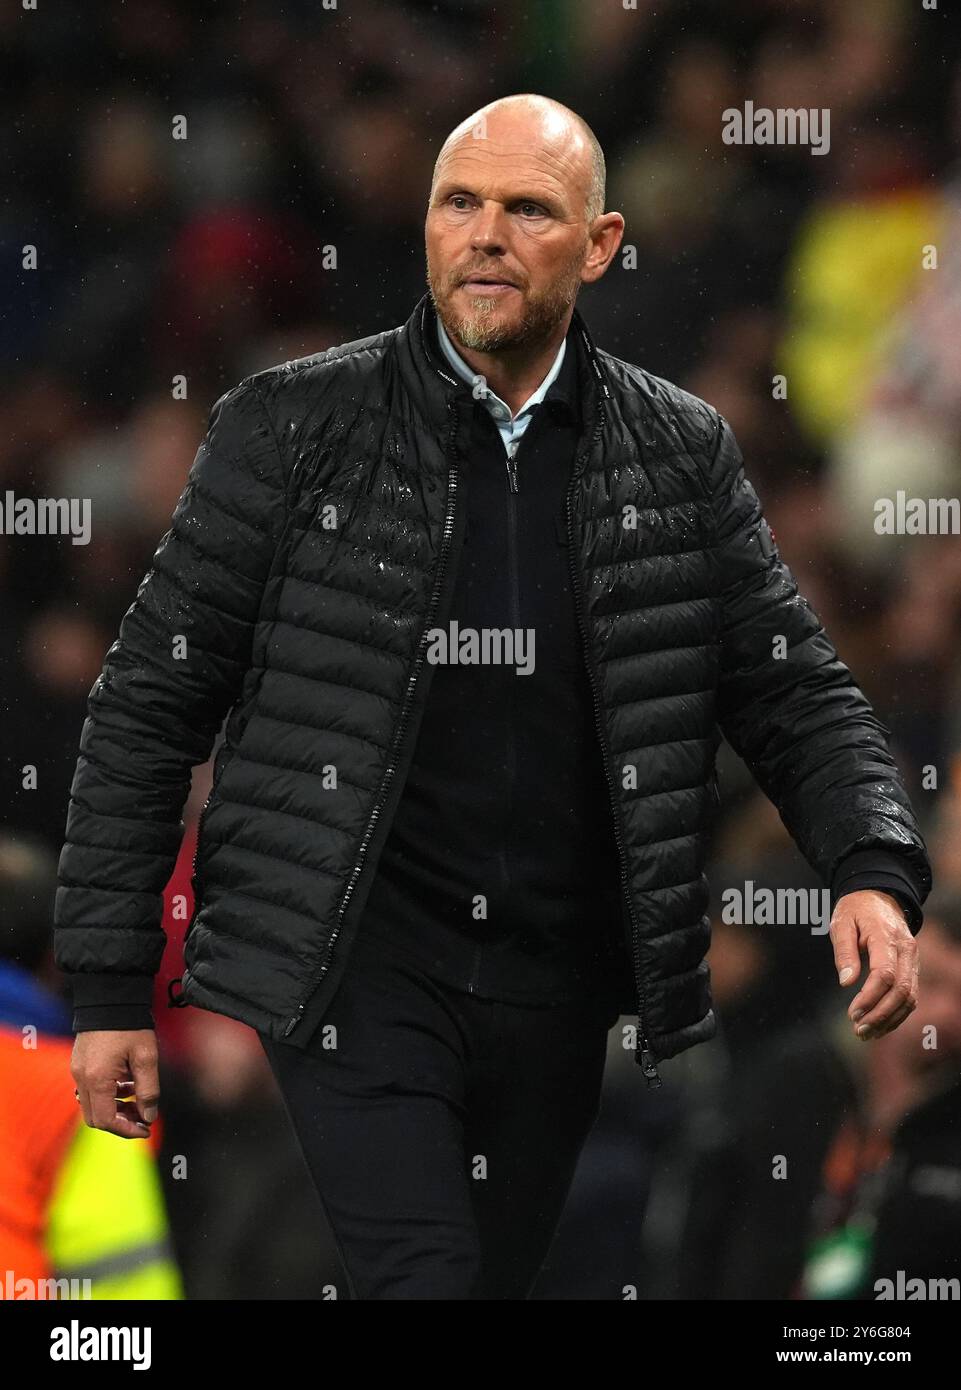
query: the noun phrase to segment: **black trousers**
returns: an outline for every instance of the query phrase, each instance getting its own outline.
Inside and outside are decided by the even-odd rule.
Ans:
[[[594,998],[542,1008],[481,999],[432,981],[411,962],[358,940],[336,995],[307,1052],[259,1035],[339,1251],[351,1297],[358,1299],[527,1299],[556,1230],[582,1147],[599,1113],[608,1031],[619,1015],[609,1000]]]

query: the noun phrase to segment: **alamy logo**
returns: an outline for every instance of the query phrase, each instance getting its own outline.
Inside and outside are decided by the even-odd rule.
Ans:
[[[0,505],[0,535],[71,535],[73,545],[85,545],[89,543],[91,530],[90,517],[91,503],[89,498],[16,498],[12,490],[6,490],[3,501]]]
[[[432,665],[515,665],[517,675],[530,675],[534,669],[535,634],[533,629],[460,628],[456,621],[451,621],[449,629],[435,628],[428,630],[429,643],[426,658]]]
[[[721,895],[722,907],[721,918],[726,924],[808,926],[812,935],[824,935],[829,931],[831,919],[831,894],[829,889],[756,888],[753,880],[747,880],[743,887],[726,888]]]
[[[746,101],[742,112],[739,108],[727,108],[722,113],[722,141],[729,145],[810,145],[812,155],[824,155],[830,151],[830,111],[826,108],[755,108],[753,101]]]
[[[75,1318],[68,1326],[55,1326],[50,1331],[50,1359],[56,1361],[132,1361],[134,1370],[150,1369],[151,1364],[151,1327],[111,1326],[107,1327],[83,1326]]]
[[[906,1271],[898,1269],[895,1279],[885,1278],[878,1278],[874,1284],[877,1300],[915,1301],[920,1300],[958,1300],[961,1296],[961,1288],[958,1278],[933,1278],[926,1279],[906,1276]]]
[[[88,1277],[48,1277],[36,1279],[28,1276],[16,1276],[14,1270],[7,1268],[0,1286],[0,1299],[12,1301],[19,1300],[69,1300],[92,1299],[92,1279]]]
[[[938,497],[924,498],[909,496],[902,490],[898,490],[893,498],[887,497],[879,498],[874,505],[875,514],[874,525],[875,532],[880,535],[957,535],[961,529],[961,500],[956,497]]]

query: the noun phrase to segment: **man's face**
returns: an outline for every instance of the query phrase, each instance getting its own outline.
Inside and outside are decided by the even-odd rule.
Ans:
[[[591,245],[584,213],[588,176],[585,152],[578,147],[534,139],[520,127],[505,121],[488,125],[487,138],[479,139],[468,133],[453,142],[440,157],[425,226],[428,284],[437,310],[449,334],[464,347],[487,353],[546,340],[572,307],[582,281],[581,270]]]

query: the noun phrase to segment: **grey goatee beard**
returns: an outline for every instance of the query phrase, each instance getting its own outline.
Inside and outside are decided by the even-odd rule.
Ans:
[[[480,294],[469,296],[469,309],[465,312],[453,307],[452,298],[465,273],[461,271],[440,280],[428,271],[428,287],[436,310],[449,334],[468,349],[487,353],[546,340],[574,302],[581,283],[579,272],[584,254],[580,252],[569,268],[543,292],[533,297],[524,291],[524,307],[520,318],[504,322],[496,318],[500,304],[499,297]]]

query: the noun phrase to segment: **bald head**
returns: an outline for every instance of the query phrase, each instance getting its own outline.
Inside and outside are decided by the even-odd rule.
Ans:
[[[563,154],[571,199],[583,209],[583,218],[589,224],[603,213],[605,199],[606,165],[602,148],[587,122],[575,112],[555,100],[531,93],[506,96],[489,103],[458,124],[445,139],[434,166],[432,192],[447,154],[454,148],[472,140],[492,139],[515,145],[518,150],[541,147],[545,152]]]

